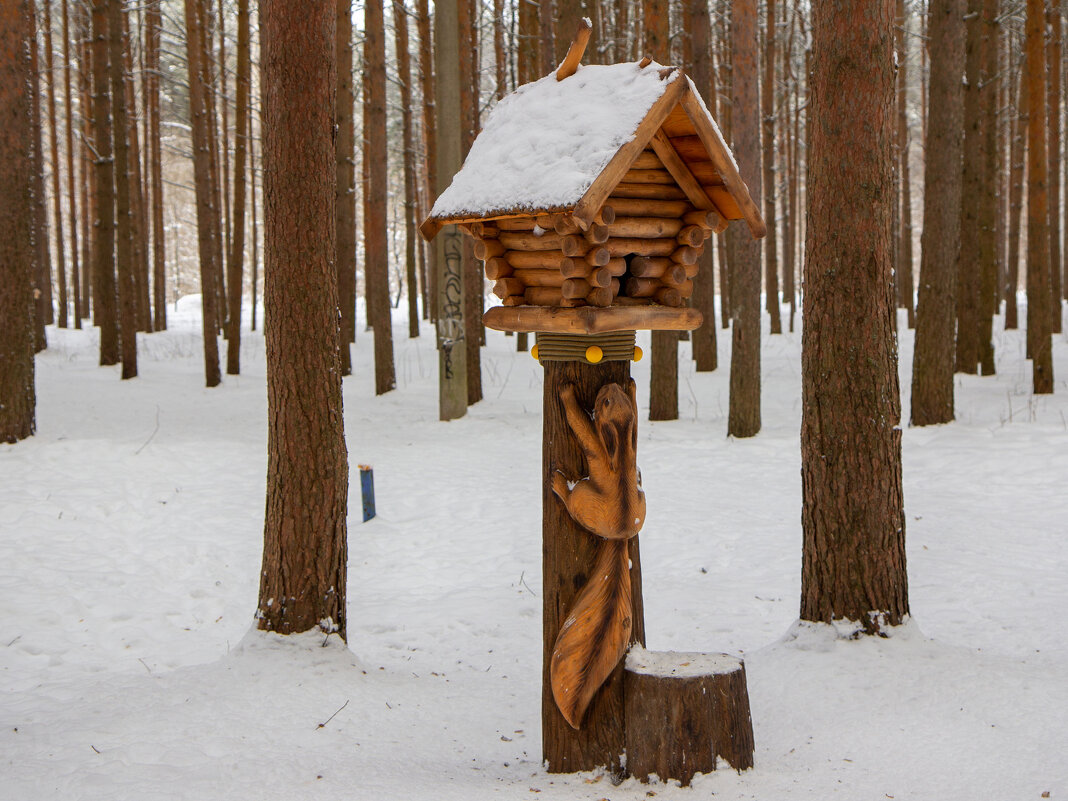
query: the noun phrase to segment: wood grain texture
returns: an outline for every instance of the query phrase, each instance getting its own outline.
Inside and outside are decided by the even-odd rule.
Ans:
[[[614,361],[591,365],[575,361],[545,361],[543,452],[543,666],[542,733],[543,757],[550,773],[571,772],[603,767],[621,776],[621,756],[624,752],[623,665],[617,665],[587,708],[582,729],[573,729],[561,714],[553,696],[550,672],[553,651],[562,626],[592,572],[601,540],[590,535],[573,520],[552,490],[552,477],[558,469],[570,475],[581,475],[584,470],[583,454],[577,441],[571,436],[559,392],[565,384],[573,385],[576,401],[581,408],[592,408],[598,393],[605,384],[623,384],[629,380],[629,361]],[[644,643],[644,617],[642,605],[639,537],[607,543],[626,547],[630,566],[631,604],[630,642]],[[559,310],[573,313],[586,310]],[[597,315],[608,313],[598,309]]]

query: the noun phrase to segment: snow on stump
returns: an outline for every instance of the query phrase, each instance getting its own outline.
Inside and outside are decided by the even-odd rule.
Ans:
[[[624,682],[626,761],[627,773],[645,782],[654,774],[662,781],[676,780],[686,787],[695,774],[715,771],[720,758],[737,770],[752,768],[754,743],[744,664],[741,659],[723,654],[654,652],[634,646],[627,656]]]

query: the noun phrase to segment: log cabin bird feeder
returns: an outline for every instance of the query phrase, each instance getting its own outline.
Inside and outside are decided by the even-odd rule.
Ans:
[[[766,234],[766,225],[715,122],[691,80],[679,69],[643,60],[604,66],[579,65],[593,26],[586,19],[557,71],[519,88],[496,105],[451,184],[440,195],[420,230],[428,240],[452,223],[468,234],[501,303],[485,312],[484,325],[495,330],[536,333],[534,355],[545,368],[543,454],[543,756],[551,772],[571,772],[598,768],[688,782],[695,772],[715,769],[717,755],[739,770],[751,766],[753,747],[743,664],[730,656],[695,661],[709,670],[646,670],[648,664],[691,666],[696,656],[645,653],[638,533],[645,521],[645,500],[636,463],[637,408],[629,361],[638,358],[635,330],[693,330],[703,323],[701,312],[687,306],[707,239],[737,219],[758,239]]]

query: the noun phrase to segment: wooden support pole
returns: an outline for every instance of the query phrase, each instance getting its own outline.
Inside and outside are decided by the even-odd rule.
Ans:
[[[543,643],[542,756],[552,774],[591,770],[603,766],[618,776],[622,774],[621,756],[625,750],[623,664],[619,665],[592,700],[579,730],[571,728],[556,705],[550,681],[551,659],[558,633],[597,559],[597,550],[606,542],[588,533],[575,523],[553,491],[553,476],[558,468],[570,476],[587,475],[583,454],[566,420],[560,393],[566,383],[574,386],[577,400],[584,409],[592,409],[600,388],[612,382],[627,386],[630,370],[630,361],[608,361],[593,365],[575,361],[545,361],[543,403]],[[632,642],[645,643],[638,536],[628,540],[633,615],[631,635]]]

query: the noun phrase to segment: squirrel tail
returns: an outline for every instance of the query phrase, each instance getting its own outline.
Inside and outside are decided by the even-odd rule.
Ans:
[[[632,627],[632,597],[628,539],[599,539],[596,563],[590,579],[581,590],[556,639],[550,670],[550,678],[555,702],[568,723],[575,729],[579,728],[587,708],[598,690],[613,671],[629,646]]]

